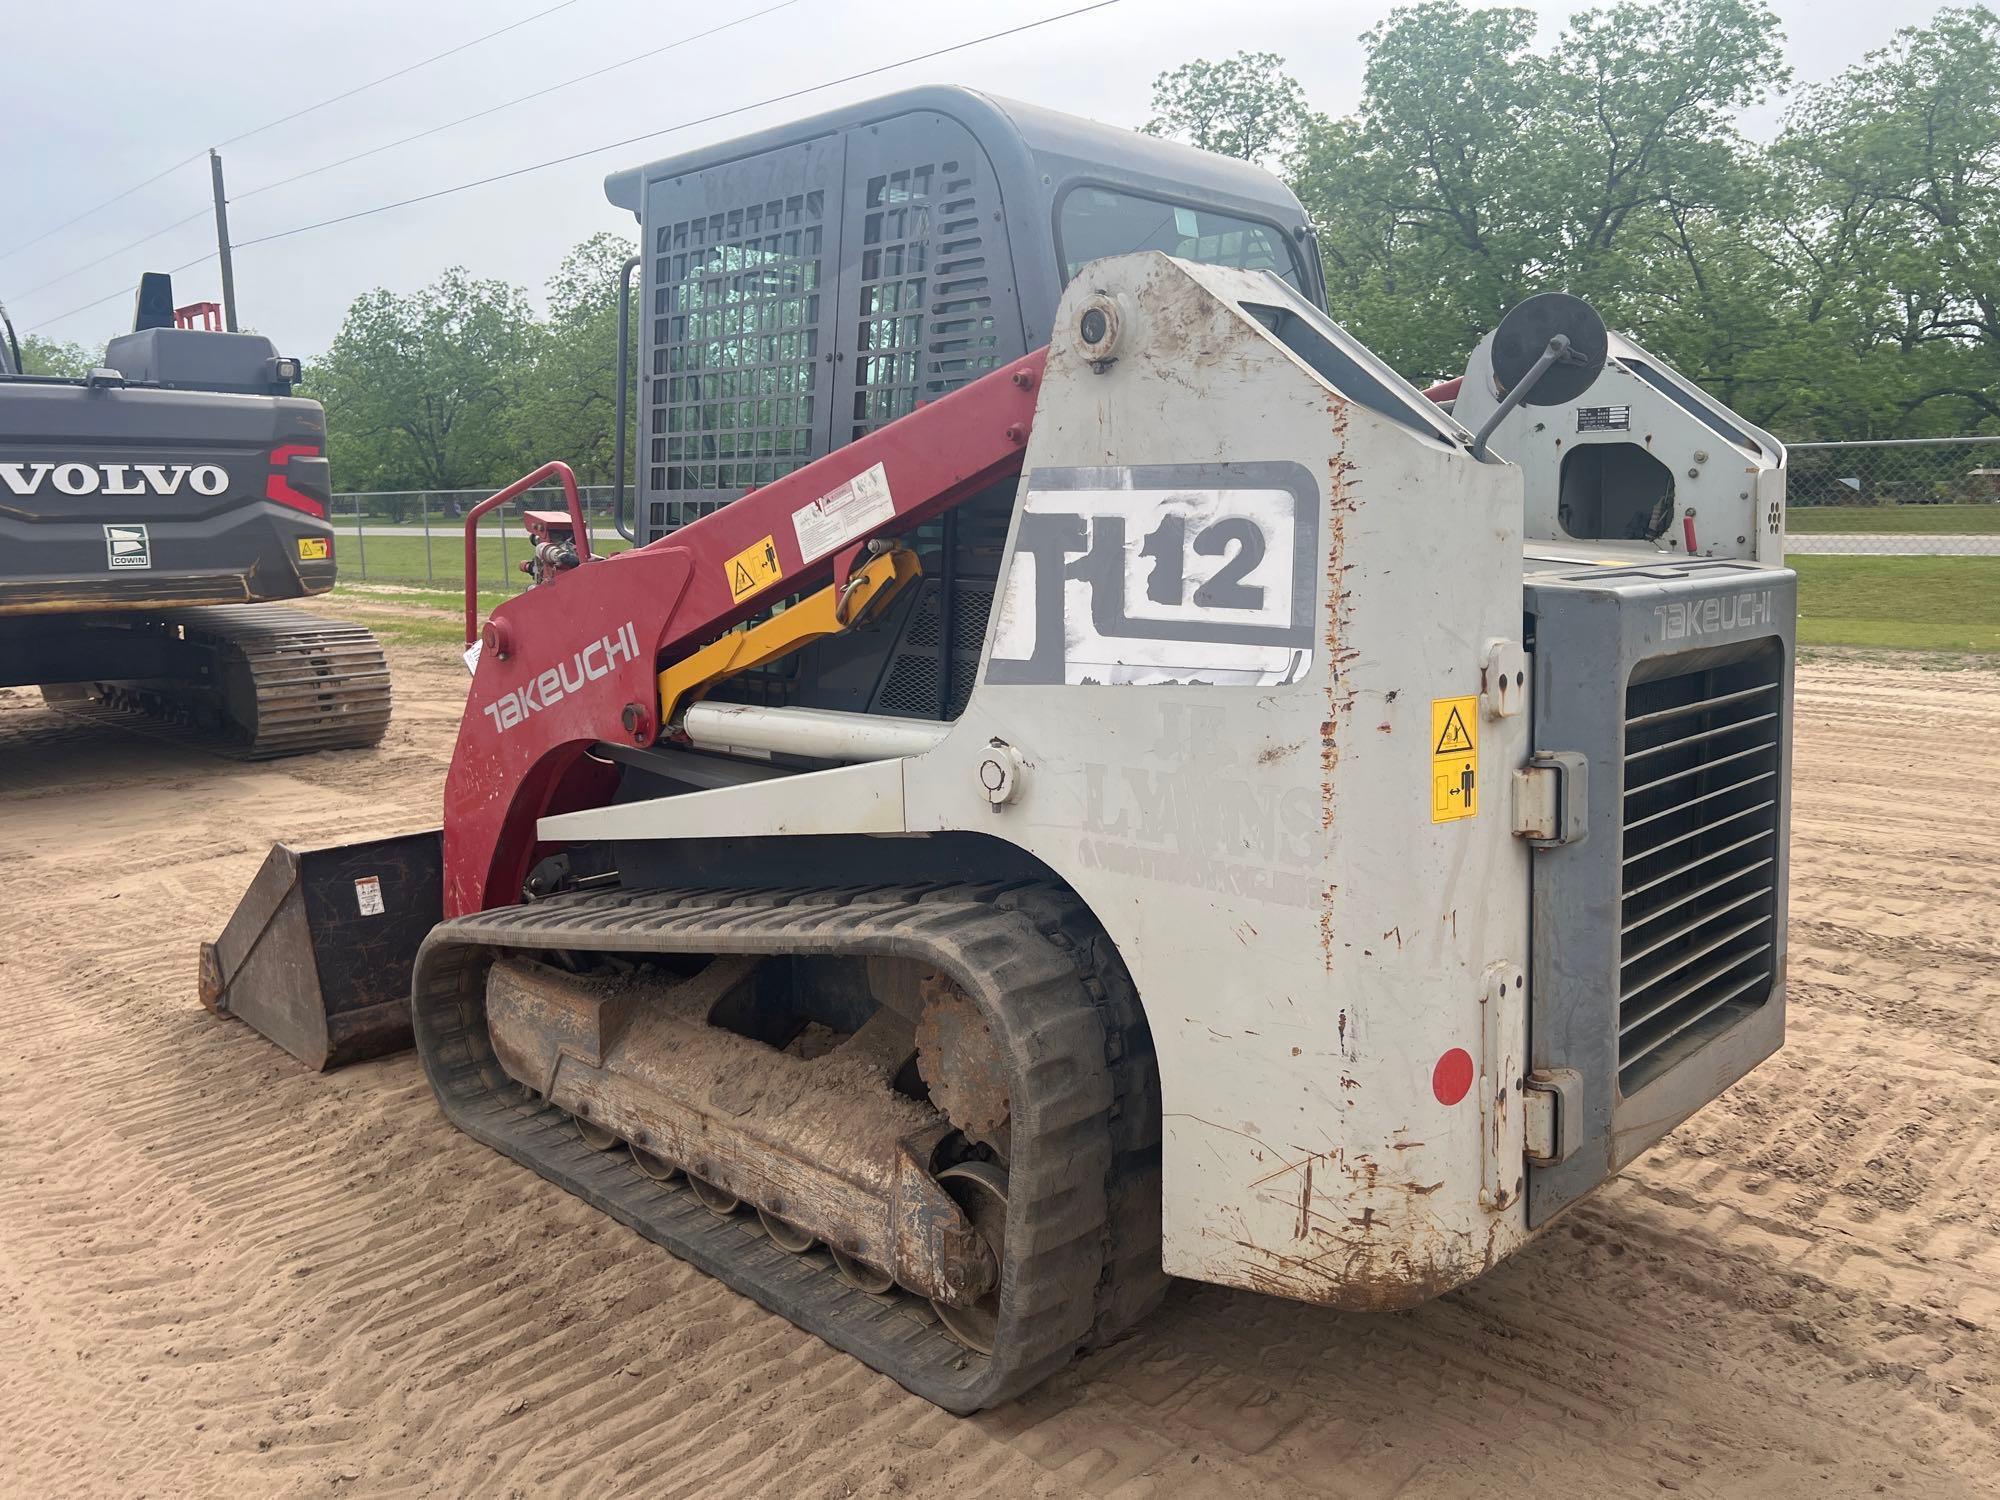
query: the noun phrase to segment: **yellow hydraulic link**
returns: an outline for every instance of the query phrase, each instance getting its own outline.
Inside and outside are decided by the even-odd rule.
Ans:
[[[680,709],[700,697],[717,682],[765,664],[826,636],[856,627],[879,613],[905,586],[922,575],[918,557],[906,548],[895,546],[871,558],[865,566],[852,573],[844,588],[829,586],[745,630],[733,631],[659,672],[660,724],[672,726]]]

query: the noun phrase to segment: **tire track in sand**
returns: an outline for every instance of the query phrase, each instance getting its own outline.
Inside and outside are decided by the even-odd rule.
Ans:
[[[2000,1103],[1990,938],[1990,824],[1967,827],[1950,788],[2000,771],[1996,680],[1833,662],[1801,669],[1793,1026],[1787,1051],[1475,1287],[1409,1313],[1363,1318],[1188,1285],[1134,1338],[1091,1357],[1015,1406],[963,1422],[943,1416],[444,1126],[410,1057],[312,1078],[242,1027],[208,1018],[192,1002],[193,945],[223,920],[269,836],[414,827],[433,806],[463,674],[447,652],[394,651],[399,694],[427,704],[388,753],[243,768],[169,749],[88,743],[0,696],[0,810],[13,859],[0,867],[0,1174],[0,1396],[11,1416],[0,1468],[12,1491],[442,1494],[1474,1495],[1517,1486],[1601,1494],[1978,1495],[2000,1463],[1995,1421],[2000,1227],[1989,1204]]]

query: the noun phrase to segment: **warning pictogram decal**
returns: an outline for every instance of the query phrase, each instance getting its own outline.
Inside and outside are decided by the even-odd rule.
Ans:
[[[1434,701],[1434,722],[1438,705],[1443,705],[1446,709],[1442,724],[1437,730],[1433,754],[1439,756],[1476,751],[1476,741],[1467,726],[1466,714],[1461,705],[1474,704],[1474,699],[1449,699]]]
[[[1441,822],[1476,817],[1478,788],[1477,697],[1467,697],[1433,699],[1431,728],[1432,756],[1430,770],[1432,822]]]
[[[754,592],[782,579],[782,570],[773,536],[768,536],[728,560],[724,565],[732,600],[740,600]]]

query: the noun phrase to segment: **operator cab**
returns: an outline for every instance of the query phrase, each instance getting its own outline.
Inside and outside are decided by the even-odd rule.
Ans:
[[[1244,162],[965,88],[916,88],[609,176],[607,196],[639,218],[641,234],[636,538],[647,543],[1047,343],[1063,286],[1082,267],[1105,256],[1156,249],[1185,259],[1276,274],[1317,309],[1326,305],[1317,252],[1302,205],[1278,179]],[[973,682],[1012,506],[1011,482],[913,535],[925,576],[881,621],[718,689],[719,698],[955,718]]]

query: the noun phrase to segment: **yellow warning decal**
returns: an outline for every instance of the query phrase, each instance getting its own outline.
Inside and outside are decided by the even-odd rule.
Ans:
[[[298,556],[302,560],[326,560],[330,555],[331,544],[328,538],[300,537],[297,541]]]
[[[732,600],[740,600],[752,593],[780,580],[783,575],[773,536],[766,537],[729,559],[724,565]]]
[[[1431,722],[1432,759],[1430,769],[1432,822],[1443,822],[1473,817],[1477,814],[1478,738],[1477,696],[1433,699]]]

